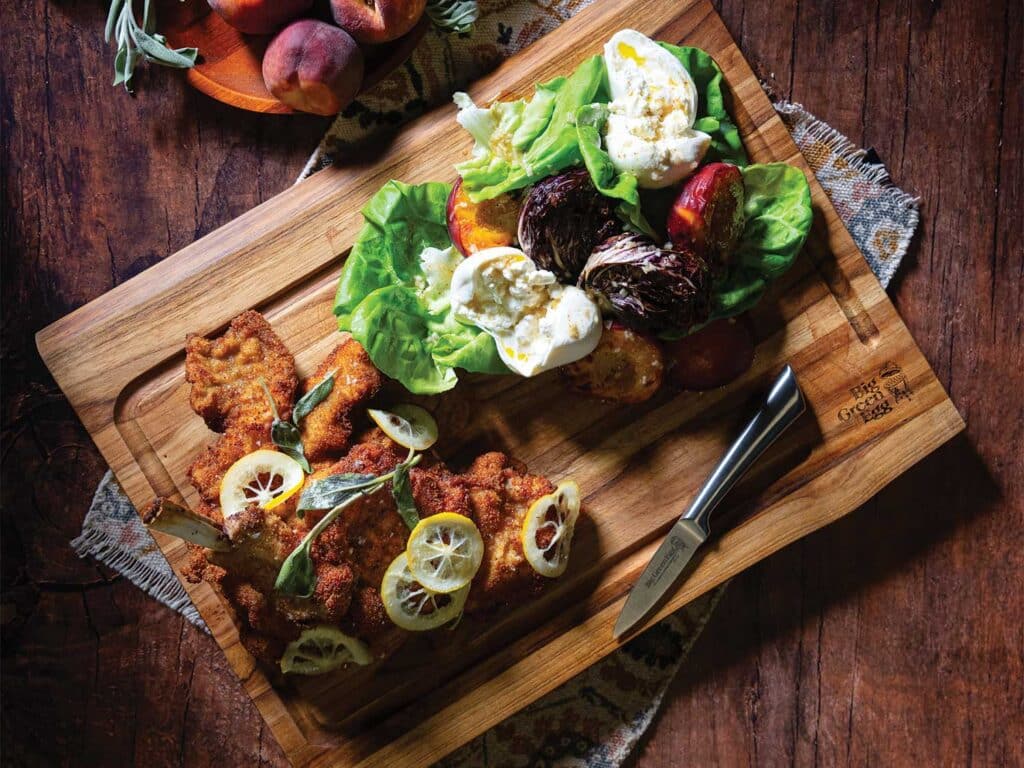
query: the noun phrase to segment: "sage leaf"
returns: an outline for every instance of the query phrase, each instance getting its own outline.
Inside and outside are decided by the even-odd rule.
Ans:
[[[104,38],[105,42],[109,43],[114,33],[120,14],[123,5],[126,0],[112,0],[108,13],[104,33]]]
[[[120,49],[115,58],[114,66],[115,72],[115,77],[113,81],[113,85],[118,85],[126,81],[130,71],[129,52],[127,48]]]
[[[275,581],[275,589],[286,594],[307,598],[312,595],[316,584],[315,566],[308,552],[313,539],[307,537],[284,561]]]
[[[276,419],[271,426],[271,438],[274,444],[282,452],[294,459],[301,465],[305,474],[310,474],[312,470],[304,454],[304,449],[301,439],[301,435],[297,427],[290,422]]]
[[[127,91],[131,93],[131,82],[136,64],[143,60],[174,68],[192,68],[199,54],[195,47],[172,49],[167,46],[166,38],[156,32],[156,18],[153,0],[143,0],[143,22],[141,28],[135,17],[135,0],[111,0],[104,29],[104,38],[108,43],[116,39],[115,70],[114,85],[123,84]]]
[[[479,10],[476,0],[428,0],[425,11],[430,20],[439,28],[445,31],[459,33],[469,32],[479,17]]]
[[[319,384],[303,396],[295,405],[292,411],[292,421],[297,424],[328,396],[333,389],[335,372],[331,371]]]
[[[367,491],[373,486],[378,485],[380,481],[378,477],[372,474],[346,473],[340,473],[316,480],[307,483],[301,494],[297,508],[298,513],[309,510],[332,509]]]
[[[392,483],[392,493],[400,516],[407,526],[411,529],[415,528],[420,519],[413,497],[409,473],[409,465],[405,463],[398,465],[393,472]]]
[[[274,422],[280,421],[280,417],[276,405],[274,398],[265,381],[261,376],[258,381],[268,401]]]
[[[275,588],[285,593],[307,598],[311,596],[315,588],[316,582],[315,568],[310,555],[310,548],[319,535],[336,519],[343,509],[361,496],[371,494],[380,489],[383,484],[380,478],[370,475],[363,475],[369,479],[362,488],[350,487],[348,495],[328,512],[306,535],[300,544],[285,560],[275,581]]]
[[[274,443],[280,447],[288,447],[301,450],[302,446],[301,438],[301,434],[297,427],[291,422],[278,419],[273,422],[271,429],[271,437]]]
[[[298,449],[295,449],[290,447],[278,446],[281,452],[295,460],[302,468],[307,475],[312,473],[312,469],[301,449],[301,444]],[[301,514],[299,516],[301,519]]]

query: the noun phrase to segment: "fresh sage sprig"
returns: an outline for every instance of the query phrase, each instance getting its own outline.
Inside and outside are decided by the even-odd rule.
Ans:
[[[425,11],[430,20],[439,28],[445,31],[459,33],[466,33],[470,31],[479,17],[479,10],[476,0],[428,0]]]
[[[299,426],[300,421],[328,396],[333,388],[335,371],[331,371],[319,384],[303,396],[293,407],[290,421],[281,419],[277,410],[275,401],[264,379],[259,380],[268,400],[274,418],[271,427],[271,440],[281,451],[295,460],[301,465],[305,473],[310,474],[312,470],[305,456]]]
[[[136,65],[143,60],[173,68],[186,69],[194,66],[198,53],[196,48],[186,48],[172,49],[167,46],[166,38],[155,31],[156,19],[151,0],[143,0],[143,21],[141,27],[137,22],[134,9],[135,0],[111,0],[105,28],[105,42],[116,41],[117,51],[114,64],[115,74],[113,85],[123,84],[128,93],[132,92],[131,83]]]
[[[369,496],[378,491],[391,480],[393,486],[400,474],[405,478],[404,483],[408,487],[408,470],[421,461],[422,456],[411,450],[409,456],[391,472],[378,476],[370,474],[341,473],[310,482],[303,491],[297,508],[300,518],[306,510],[330,508],[329,512],[308,532],[299,545],[286,559],[282,565],[275,582],[275,589],[287,594],[307,598],[312,595],[316,585],[315,567],[310,554],[311,546],[318,536],[337,518],[341,511],[362,496]],[[414,504],[408,489],[408,502],[418,522]],[[400,512],[407,524],[406,513],[401,512],[403,502],[399,502]]]

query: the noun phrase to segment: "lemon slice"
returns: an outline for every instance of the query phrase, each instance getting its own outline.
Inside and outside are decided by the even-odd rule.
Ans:
[[[409,571],[420,584],[433,592],[442,593],[451,593],[469,584],[479,568],[484,555],[484,544],[476,524],[467,517],[455,513],[447,512],[431,516],[420,521],[410,534],[406,552]]]
[[[372,655],[364,643],[334,627],[328,626],[319,626],[304,630],[298,639],[290,643],[286,648],[280,662],[282,672],[291,674],[314,675],[322,674],[338,668],[348,663],[353,663],[361,666],[369,664],[373,661]]]
[[[421,407],[410,404],[395,405],[390,411],[369,409],[368,413],[370,417],[390,439],[404,447],[420,451],[428,449],[436,442],[438,435],[438,426],[431,414]]]
[[[253,503],[264,509],[271,509],[279,505],[302,488],[306,477],[299,462],[280,452],[266,449],[261,449],[245,455],[229,468],[222,479],[220,493],[220,505],[224,517],[229,518],[240,513]]]
[[[381,597],[388,616],[398,626],[409,631],[421,631],[434,629],[458,617],[462,611],[470,588],[469,583],[448,595],[431,591],[418,582],[409,569],[407,556],[404,551],[393,561],[384,574],[381,587]]]
[[[580,489],[574,481],[568,480],[559,484],[554,492],[538,499],[530,506],[524,518],[522,532],[522,544],[525,556],[532,568],[541,575],[554,578],[561,575],[567,568],[574,529],[580,510]]]

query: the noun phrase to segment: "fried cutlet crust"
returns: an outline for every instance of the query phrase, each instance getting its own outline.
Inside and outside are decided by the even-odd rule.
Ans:
[[[192,334],[186,338],[186,380],[191,384],[190,405],[212,430],[222,432],[234,425],[270,424],[274,416],[260,381],[264,382],[272,395],[280,416],[285,419],[289,415],[298,382],[293,357],[259,312],[249,310],[237,316],[221,336],[211,339]]]
[[[387,566],[405,550],[409,532],[399,515],[391,493],[385,488],[348,506],[310,547],[318,584],[310,601],[280,597],[272,588],[278,565],[326,511],[308,511],[302,521],[280,508],[286,519],[264,513],[252,515],[255,550],[245,546],[226,556],[207,553],[207,563],[215,566],[204,575],[231,601],[247,630],[242,640],[256,657],[272,661],[266,654],[279,653],[306,626],[327,621],[366,641],[376,657],[383,658],[397,650],[409,635],[389,621],[378,590]],[[544,581],[526,562],[520,539],[523,517],[532,502],[555,489],[546,478],[526,473],[522,466],[504,454],[495,452],[479,456],[464,474],[456,474],[429,458],[409,472],[413,493],[421,518],[447,511],[473,518],[485,543],[485,557],[472,585],[466,607],[467,614],[485,614],[503,606],[518,605],[541,591]],[[362,436],[343,459],[318,471],[312,478],[346,472],[386,474],[405,458],[407,452],[375,428]]]
[[[259,449],[273,446],[271,439],[269,424],[256,423],[235,425],[200,453],[188,468],[187,475],[202,501],[215,508],[216,516],[219,522],[220,511],[218,506],[221,482],[225,473],[233,464],[247,454]]]
[[[272,665],[304,628],[327,622],[364,640],[379,659],[398,649],[409,635],[388,619],[379,590],[386,568],[406,547],[409,534],[388,487],[347,506],[310,546],[318,583],[309,599],[285,596],[273,589],[282,562],[327,510],[296,514],[299,493],[270,512],[253,507],[230,519],[227,532],[236,548],[223,554],[194,548],[186,578],[211,582],[234,608],[241,625],[241,641],[257,659]],[[219,503],[220,485],[227,469],[244,455],[261,448],[274,449],[270,436],[271,409],[259,380],[264,379],[282,418],[289,418],[297,385],[292,357],[258,312],[245,312],[234,320],[223,335],[213,340],[190,336],[187,344],[186,377],[192,383],[191,406],[211,427],[225,433],[197,456],[187,473],[200,498],[197,511],[223,526]],[[450,511],[473,518],[485,543],[484,560],[473,582],[466,608],[469,614],[523,602],[542,588],[544,581],[526,562],[520,540],[523,518],[532,501],[553,490],[553,485],[500,452],[479,456],[465,473],[457,474],[429,456],[409,472],[412,491],[421,518]],[[407,457],[407,451],[373,428],[351,444],[353,410],[364,405],[380,389],[382,378],[359,343],[346,337],[302,385],[307,393],[334,370],[336,381],[329,396],[309,413],[300,424],[305,451],[315,470],[307,483],[335,473],[354,472],[384,475]]]
[[[485,612],[500,606],[521,603],[541,590],[544,580],[527,562],[522,548],[521,535],[524,516],[530,505],[540,497],[555,490],[553,484],[544,477],[526,473],[524,467],[503,453],[491,452],[479,456],[461,477],[467,488],[470,504],[469,515],[477,525],[485,546],[484,559],[474,579],[465,608],[467,614]]]
[[[381,387],[382,377],[361,345],[355,339],[348,337],[323,360],[312,376],[305,381],[302,388],[303,394],[307,393],[323,381],[329,373],[334,372],[334,383],[329,395],[302,420],[300,427],[307,460],[314,461],[340,457],[348,447],[352,431],[350,412],[373,397]]]

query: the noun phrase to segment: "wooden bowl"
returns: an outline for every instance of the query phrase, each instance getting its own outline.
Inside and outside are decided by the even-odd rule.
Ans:
[[[229,25],[217,14],[212,12],[205,0],[164,0],[158,5],[158,30],[166,36],[170,47],[196,47],[199,51],[199,61],[185,73],[189,83],[204,94],[229,105],[254,112],[288,114],[295,111],[274,97],[264,85],[261,65],[263,54],[274,35],[244,35]],[[407,60],[428,28],[429,20],[424,16],[414,29],[401,38],[380,46],[362,46],[367,61],[361,93],[366,91]]]

